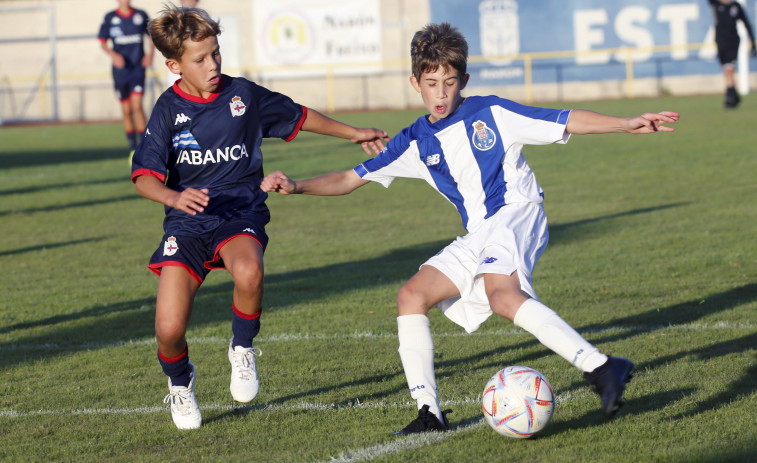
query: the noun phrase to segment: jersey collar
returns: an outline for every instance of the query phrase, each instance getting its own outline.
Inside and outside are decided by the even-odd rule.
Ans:
[[[220,77],[220,81],[217,92],[211,94],[207,99],[192,95],[185,92],[177,85],[181,79],[178,80],[172,85],[172,89],[181,97],[187,100],[197,103],[209,103],[215,100],[222,90],[224,86],[225,82],[225,76],[222,74]]]
[[[132,8],[130,8],[128,13],[127,14],[123,14],[120,10],[121,9],[116,9],[115,11],[117,15],[125,19],[127,19],[131,17],[134,13],[135,10]]]

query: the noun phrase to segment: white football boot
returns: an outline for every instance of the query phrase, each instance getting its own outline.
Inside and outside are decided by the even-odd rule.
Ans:
[[[260,381],[256,368],[256,362],[255,357],[262,355],[262,350],[253,347],[245,348],[240,346],[232,347],[233,338],[229,345],[228,356],[232,368],[231,373],[230,389],[232,397],[237,401],[244,403],[251,402],[258,393]]]
[[[190,376],[190,382],[188,387],[172,385],[170,377],[168,379],[169,394],[165,396],[164,403],[170,404],[173,421],[178,429],[196,429],[200,427],[202,422],[201,412],[196,397],[195,393],[196,371],[194,366],[190,360],[189,367],[191,371]]]

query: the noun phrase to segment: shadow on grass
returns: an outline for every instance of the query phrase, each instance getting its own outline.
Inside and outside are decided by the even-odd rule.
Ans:
[[[45,250],[76,245],[84,243],[102,241],[108,237],[97,237],[99,238],[94,238],[75,240],[57,243],[40,244],[40,245],[4,251],[0,252],[0,257],[22,254],[29,252],[33,252],[41,250]],[[3,333],[3,328],[0,328],[0,333]]]
[[[25,214],[43,212],[51,212],[64,210],[74,208],[95,206],[139,199],[143,198],[136,193],[120,197],[83,201],[40,207],[17,210],[0,211],[0,217],[15,214]]]
[[[116,159],[123,159],[125,164],[129,154],[129,150],[125,147],[121,148],[109,147],[106,148],[33,151],[18,153],[0,153],[0,164],[5,169],[21,167],[37,167],[47,165],[67,164],[83,162],[89,162]]]
[[[125,182],[129,182],[129,170],[125,170],[125,175],[117,177],[100,179],[95,179],[78,182],[69,182],[46,185],[37,185],[28,187],[8,189],[4,190],[0,189],[0,195],[6,195],[25,194],[41,192],[50,190],[57,191],[61,189],[76,187],[98,185],[117,183]]]

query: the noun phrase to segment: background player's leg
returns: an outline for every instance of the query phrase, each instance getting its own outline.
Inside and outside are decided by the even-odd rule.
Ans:
[[[125,99],[120,102],[122,113],[122,120],[125,134],[131,150],[136,149],[136,138],[135,127],[134,122],[132,116],[132,111],[131,107],[130,98]]]

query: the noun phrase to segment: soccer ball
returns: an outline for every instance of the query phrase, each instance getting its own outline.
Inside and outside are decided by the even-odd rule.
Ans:
[[[554,408],[554,401],[552,388],[546,378],[539,372],[531,368],[520,366],[508,366],[495,374],[488,382],[483,392],[482,405],[484,416],[488,424],[498,433],[511,438],[528,438],[543,429],[551,419]]]

